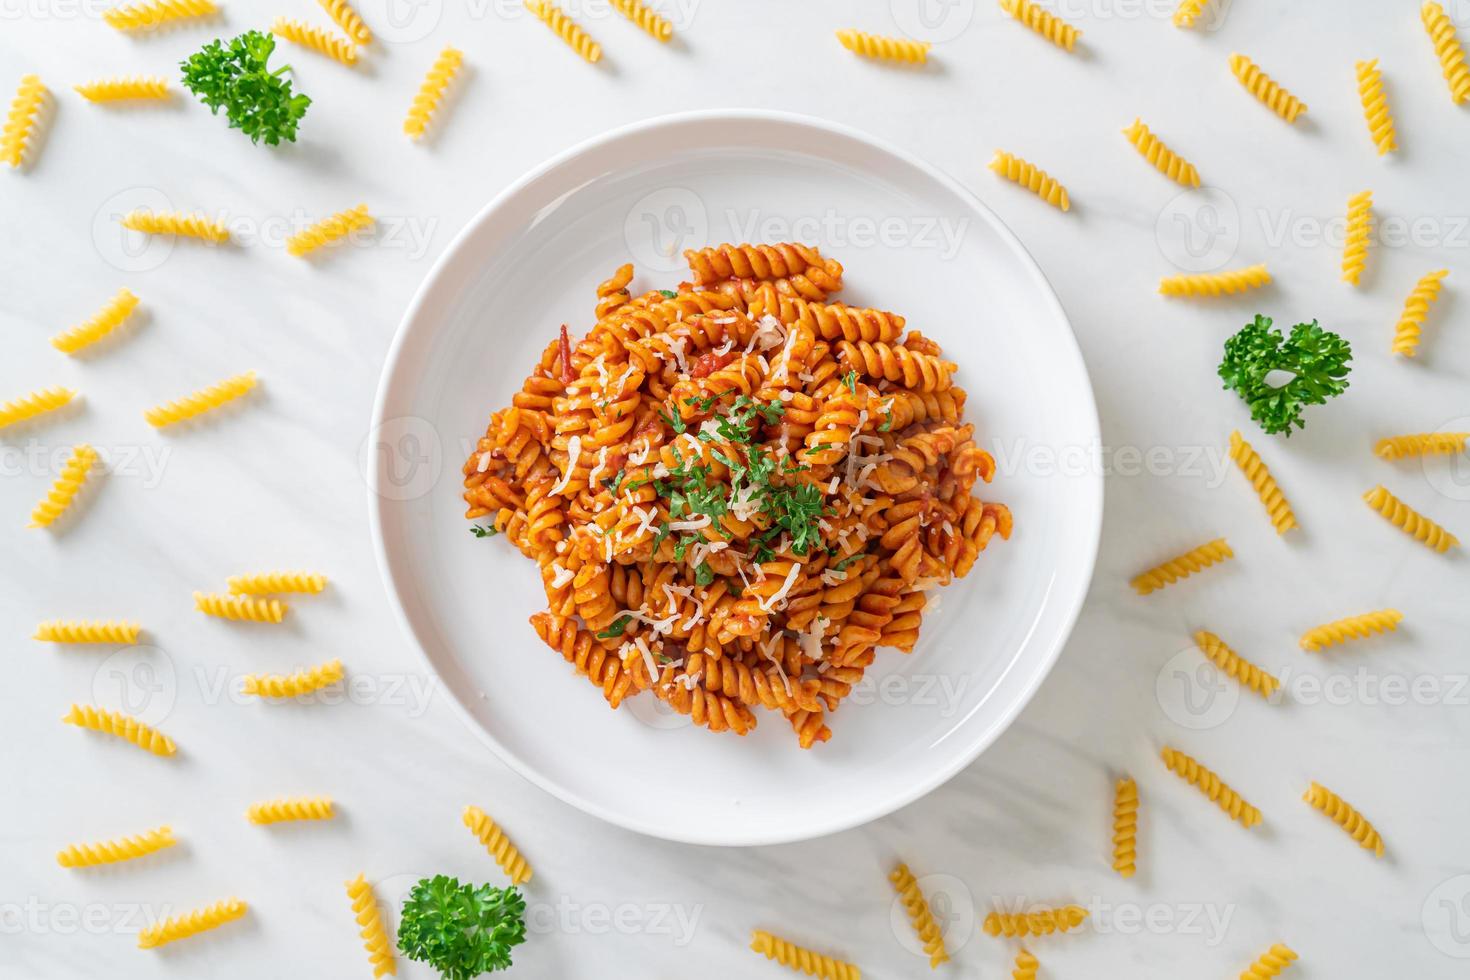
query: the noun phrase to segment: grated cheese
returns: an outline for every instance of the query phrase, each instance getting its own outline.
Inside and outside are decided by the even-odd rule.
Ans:
[[[580,459],[581,451],[581,440],[579,435],[573,435],[569,440],[567,448],[568,458],[567,466],[560,481],[548,493],[554,496],[562,493],[569,484]]]
[[[477,472],[482,473],[486,472],[491,464],[492,460],[492,451],[486,451],[480,455],[477,467]]]
[[[793,562],[792,566],[780,588],[766,600],[759,600],[758,604],[762,610],[769,613],[779,603],[783,602],[787,594],[793,586],[801,571],[801,564]]]
[[[600,451],[597,462],[589,474],[588,480],[589,484],[589,488],[597,488],[597,476],[605,469],[607,461],[607,454],[610,447],[604,446]]]
[[[550,566],[554,573],[551,584],[552,588],[559,589],[566,585],[575,578],[575,573],[572,571],[563,567],[559,563],[553,562]]]
[[[779,634],[771,636],[765,643],[758,644],[758,648],[762,655],[774,665],[788,697],[792,696],[792,686],[784,668],[780,662],[774,655],[774,647],[780,638]]]

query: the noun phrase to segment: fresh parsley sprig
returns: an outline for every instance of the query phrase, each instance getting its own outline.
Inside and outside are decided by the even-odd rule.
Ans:
[[[1292,427],[1303,428],[1302,413],[1305,406],[1322,404],[1347,389],[1352,354],[1350,344],[1338,335],[1320,328],[1316,322],[1295,325],[1287,338],[1272,326],[1272,319],[1258,314],[1253,321],[1226,342],[1219,373],[1227,390],[1233,390],[1250,406],[1252,417],[1266,433],[1291,435]],[[1289,372],[1294,377],[1277,387],[1266,380],[1274,371]]]
[[[250,30],[232,39],[226,44],[216,39],[182,62],[183,84],[216,114],[223,107],[232,128],[238,128],[258,144],[263,139],[268,145],[277,145],[282,139],[295,142],[298,125],[312,101],[305,94],[293,94],[291,82],[282,76],[291,66],[270,70],[268,60],[275,47],[274,36]]]
[[[398,948],[410,959],[428,963],[438,971],[444,980],[467,980],[512,966],[511,949],[525,940],[525,901],[516,887],[494,888],[487,884],[477,886],[443,875],[419,880],[404,902],[398,934]]]

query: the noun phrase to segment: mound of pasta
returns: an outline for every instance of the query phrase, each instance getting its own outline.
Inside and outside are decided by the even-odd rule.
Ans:
[[[827,301],[842,286],[842,266],[804,244],[719,246],[686,252],[692,281],[632,297],[632,265],[623,266],[597,288],[594,324],[576,343],[563,324],[507,407],[496,411],[463,468],[468,519],[486,519],[538,566],[549,606],[530,618],[536,633],[597,685],[612,708],[645,690],[709,730],[746,734],[757,725],[757,707],[781,712],[805,749],[831,736],[826,719],[859,682],[879,646],[912,652],[929,590],[967,574],[995,534],[1009,538],[1013,522],[1008,508],[972,493],[996,468],[963,419],[965,393],[952,382],[957,366],[900,315]]]

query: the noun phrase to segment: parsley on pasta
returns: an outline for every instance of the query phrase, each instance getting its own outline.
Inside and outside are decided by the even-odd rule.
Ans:
[[[305,94],[293,94],[291,81],[281,77],[291,66],[269,70],[268,60],[275,47],[275,37],[256,31],[249,31],[230,40],[227,45],[216,39],[181,63],[184,86],[197,95],[213,114],[224,108],[231,127],[240,129],[257,144],[263,139],[268,145],[276,145],[283,139],[294,143],[298,125],[312,101]]]
[[[477,886],[443,875],[419,880],[404,902],[398,933],[398,948],[410,959],[428,963],[438,971],[444,980],[470,980],[483,974],[509,968],[512,964],[511,949],[525,940],[525,901],[516,887],[494,888],[487,884]]]
[[[1293,426],[1303,429],[1302,413],[1305,406],[1325,404],[1328,398],[1337,396],[1347,388],[1351,345],[1337,334],[1320,328],[1316,322],[1295,325],[1287,338],[1272,326],[1272,318],[1260,315],[1227,341],[1219,372],[1226,389],[1235,391],[1250,406],[1252,417],[1267,434],[1284,433],[1289,437]],[[1294,377],[1279,386],[1270,383],[1267,376],[1276,371],[1289,372]]]
[[[498,529],[492,526],[472,525],[469,529],[473,536],[480,539],[493,537],[499,533]]]
[[[602,639],[614,639],[623,636],[626,628],[631,621],[631,617],[627,615],[622,615],[613,621],[605,630],[601,631],[596,634],[597,638]]]

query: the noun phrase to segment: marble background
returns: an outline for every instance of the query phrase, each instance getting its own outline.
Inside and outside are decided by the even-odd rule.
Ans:
[[[316,100],[296,146],[257,149],[192,100],[132,108],[86,105],[69,86],[106,73],[164,72],[204,41],[289,15],[327,22],[310,0],[228,0],[219,22],[133,39],[105,26],[99,0],[0,0],[0,80],[37,71],[56,96],[37,164],[0,182],[0,396],[63,383],[85,393],[77,411],[0,437],[0,614],[9,635],[0,760],[0,977],[354,977],[368,974],[340,883],[362,868],[388,898],[428,872],[497,878],[457,825],[466,798],[500,816],[535,865],[529,942],[517,952],[516,977],[779,976],[743,948],[754,925],[847,957],[880,979],[928,972],[883,877],[898,856],[920,873],[946,924],[955,976],[1008,976],[1013,947],[976,930],[994,903],[1078,901],[1094,911],[1086,933],[1035,943],[1046,976],[1232,977],[1278,939],[1301,952],[1300,978],[1461,977],[1470,966],[1470,797],[1464,776],[1470,734],[1465,559],[1424,550],[1368,511],[1357,498],[1378,481],[1451,528],[1470,532],[1470,468],[1464,458],[1387,464],[1369,452],[1379,436],[1467,425],[1470,117],[1452,104],[1412,2],[1241,0],[1212,7],[1199,31],[1175,30],[1163,0],[1057,0],[1085,37],[1076,56],[1051,47],[983,0],[659,1],[680,32],[662,48],[593,0],[573,7],[608,50],[608,65],[589,68],[507,0],[363,0],[357,6],[380,39],[355,70],[291,49],[295,78]],[[928,797],[870,826],[807,843],[739,851],[669,845],[617,830],[571,809],[510,774],[464,727],[393,623],[371,550],[361,461],[382,358],[402,312],[431,263],[490,196],[549,155],[612,126],[673,111],[740,106],[810,112],[873,131],[955,175],[1001,214],[1038,258],[1071,315],[1097,390],[1109,478],[1101,555],[1086,609],[1057,668],[1015,725],[970,768]],[[1251,432],[1244,407],[1214,379],[1222,340],[1258,310],[1287,324],[1317,318],[1355,344],[1352,389],[1290,440],[1255,438],[1296,507],[1305,531],[1280,541],[1223,449],[1232,427]],[[333,586],[268,638],[196,615],[187,596],[243,569],[302,566],[329,573]],[[339,705],[266,706],[238,697],[238,674],[293,665],[347,656],[356,682]],[[154,433],[140,409],[250,365],[265,381],[251,403],[188,432]],[[86,439],[106,455],[110,472],[60,534],[22,529],[69,446]],[[451,41],[471,66],[447,127],[424,146],[401,137],[400,117],[429,61]],[[126,707],[177,736],[183,753],[169,764],[58,724],[72,700]],[[228,221],[235,245],[141,244],[116,230],[115,215],[139,204],[206,210]],[[152,954],[135,950],[133,933],[151,917],[233,895],[248,899],[252,914],[227,932]],[[185,843],[139,865],[78,874],[55,866],[56,848],[168,822]],[[66,359],[45,342],[127,284],[145,303],[133,336],[92,358]],[[1160,767],[1156,751],[1168,741],[1212,764],[1266,813],[1265,826],[1245,832]],[[317,264],[287,258],[282,239],[303,222],[364,200],[380,218],[379,233]],[[1156,296],[1159,275],[1266,261],[1276,284],[1242,300],[1184,304]],[[1206,625],[1287,681],[1283,703],[1267,704],[1202,669],[1188,637]],[[54,617],[135,617],[148,629],[143,648],[56,651],[27,639],[34,622]],[[1144,600],[1126,586],[1140,568],[1216,533],[1229,536],[1241,560]],[[1319,621],[1392,604],[1408,614],[1401,633],[1316,657],[1299,652],[1296,636]],[[1144,800],[1138,877],[1123,882],[1107,864],[1112,778],[1136,775]],[[1348,195],[1372,188],[1382,233],[1360,290],[1338,281],[1341,218]],[[1415,363],[1387,355],[1393,321],[1416,278],[1441,266],[1452,273]],[[928,70],[900,70],[852,59],[831,37],[845,26],[937,39]],[[1139,114],[1198,164],[1208,188],[1186,193],[1147,169],[1117,132]],[[1403,151],[1377,158],[1358,110],[1353,61],[1381,57]],[[1226,67],[1231,52],[1246,52],[1310,103],[1307,121],[1289,128],[1242,92]],[[1298,799],[1310,778],[1333,787],[1379,824],[1389,855],[1378,862]],[[343,816],[331,825],[258,829],[239,816],[257,798],[316,791],[336,796]],[[1058,213],[983,169],[996,146],[1033,158],[1069,185],[1075,210]],[[1470,2],[1450,0],[1449,12],[1470,39]]]

